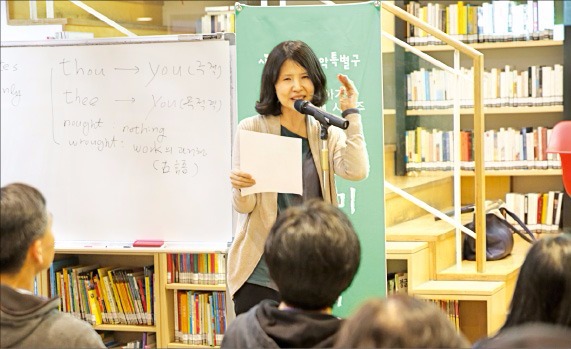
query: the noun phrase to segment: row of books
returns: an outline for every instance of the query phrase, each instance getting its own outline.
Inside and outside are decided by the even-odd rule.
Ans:
[[[200,23],[200,27],[203,33],[211,33],[228,32],[232,33],[235,32],[235,19],[234,6],[215,6],[211,7],[206,7],[205,10],[206,14],[201,18]]]
[[[220,346],[226,329],[226,293],[214,291],[210,292],[203,292],[176,290],[174,293],[174,319],[175,341],[181,343],[195,345],[199,345]]]
[[[177,254],[167,254],[167,283],[183,283],[198,284],[221,285],[226,283],[226,263],[225,254],[221,253],[181,253]]]
[[[427,299],[423,299],[426,301],[431,302],[441,309],[449,319],[458,332],[460,330],[460,326],[459,301],[457,300],[449,300]]]
[[[518,216],[527,226],[530,230],[539,233],[558,233],[560,228],[563,205],[563,197],[564,193],[560,191],[550,191],[546,193],[506,193],[505,202],[505,206]],[[519,229],[523,229],[514,219],[508,216],[506,220]]]
[[[540,126],[535,128],[531,127],[524,127],[518,130],[510,127],[497,130],[488,130],[484,132],[484,167],[488,170],[537,169],[561,169],[561,161],[558,153],[547,153],[547,148],[552,129]],[[452,170],[455,162],[454,149],[454,136],[453,131],[447,131],[418,127],[414,129],[405,131],[405,146],[406,156],[405,160],[407,171],[440,170]],[[474,170],[474,157],[473,130],[461,130],[460,135],[460,167],[464,170]]]
[[[554,0],[529,0],[527,1],[500,1],[486,2],[479,5],[458,1],[447,6],[441,3],[429,3],[424,7],[419,2],[413,1],[407,4],[406,10],[429,24],[466,43],[487,42],[521,41],[528,40],[553,39],[555,27],[555,17]],[[407,39],[410,45],[426,45],[443,44],[440,40],[433,37],[422,30],[410,24],[408,28]]]
[[[99,333],[105,346],[108,348],[128,348],[147,349],[151,349],[156,348],[156,333],[152,332],[143,332],[141,335],[141,339],[132,340],[127,342],[123,341],[118,341],[115,336],[114,332],[107,331],[103,331]]]
[[[61,299],[60,311],[67,312],[94,325],[109,324],[154,325],[154,266],[147,266],[140,268],[130,268],[109,266],[101,268],[98,264],[90,265],[80,265],[77,256],[54,261],[50,267],[49,274],[50,295]]]
[[[387,273],[387,294],[404,293],[408,293],[408,273],[403,271],[401,272]]]
[[[483,80],[483,93],[484,105],[490,107],[544,106],[563,105],[563,67],[560,63],[553,66],[531,66],[520,71],[508,65],[502,69],[494,68],[488,71],[484,71]],[[458,89],[454,75],[450,72],[435,68],[431,69],[422,68],[407,75],[407,109],[441,109],[454,107],[454,98],[458,97],[460,107],[473,107],[473,68],[460,68],[461,77],[458,83],[463,87]]]

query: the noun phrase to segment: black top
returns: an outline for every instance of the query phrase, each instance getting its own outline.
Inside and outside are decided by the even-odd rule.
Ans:
[[[303,202],[313,198],[322,198],[322,192],[318,174],[310,147],[308,139],[300,136],[292,132],[283,126],[281,126],[281,136],[296,138],[300,138],[302,141],[302,169],[303,191],[302,195],[287,193],[278,193],[278,213],[283,211],[291,206],[301,205]]]

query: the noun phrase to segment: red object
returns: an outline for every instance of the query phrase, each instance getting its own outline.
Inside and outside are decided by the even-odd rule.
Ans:
[[[133,247],[161,247],[164,243],[164,241],[162,240],[137,240],[133,242]]]
[[[549,145],[546,152],[553,153],[559,153],[561,159],[562,175],[563,183],[567,194],[571,196],[571,121],[561,121],[554,126],[554,127],[549,140]]]

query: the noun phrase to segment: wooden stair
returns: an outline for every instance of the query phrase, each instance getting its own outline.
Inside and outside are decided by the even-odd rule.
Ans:
[[[476,261],[463,260],[460,267],[453,266],[437,271],[436,280],[444,281],[457,280],[488,281],[497,281],[504,282],[506,287],[506,305],[510,304],[520,268],[531,245],[514,233],[514,248],[511,255],[501,260],[495,261],[486,261],[486,269],[482,274],[476,271]]]
[[[435,221],[433,215],[422,215],[424,216],[391,226],[386,227],[386,241],[408,241],[427,242],[429,250],[429,275],[431,280],[435,280],[437,272],[452,266],[455,261],[455,231],[448,223],[441,221]]]
[[[387,177],[386,180],[390,183],[423,201],[429,205],[437,209],[443,209],[451,207],[453,201],[452,178],[451,174],[446,173],[423,177],[406,177],[400,176]],[[425,210],[417,206],[388,189],[385,192],[386,222],[386,226],[390,227],[402,222],[406,222],[427,214]],[[438,192],[438,195],[433,194]]]
[[[455,229],[449,224],[443,221],[435,221],[434,216],[403,199],[395,193],[387,190],[385,194],[386,220],[386,258],[392,262],[387,272],[394,272],[398,269],[408,270],[409,283],[408,292],[416,297],[424,298],[458,300],[460,307],[460,330],[473,342],[487,335],[491,335],[503,325],[509,306],[519,271],[530,245],[518,236],[514,235],[515,245],[511,255],[499,261],[486,261],[486,271],[478,274],[475,261],[463,261],[457,267],[455,257],[456,246],[455,239]],[[390,168],[386,176],[386,180],[438,209],[445,210],[453,206],[453,180],[450,174],[435,174],[419,177],[398,177],[390,175]],[[386,166],[393,166],[391,147],[385,149]],[[470,220],[472,215],[463,216],[463,221]]]

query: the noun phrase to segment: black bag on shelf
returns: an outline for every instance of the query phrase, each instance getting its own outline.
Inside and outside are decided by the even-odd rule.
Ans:
[[[499,211],[500,215],[494,212],[486,213],[486,260],[490,261],[499,260],[504,258],[511,254],[514,244],[513,232],[521,236],[524,240],[530,243],[534,243],[536,238],[526,225],[515,214],[504,207],[501,207],[494,211]],[[464,233],[463,250],[463,258],[467,260],[475,260],[475,239]],[[525,234],[517,229],[505,219],[506,214],[513,218],[524,230],[528,234]],[[475,224],[473,220],[471,223],[464,225],[470,230],[475,231]]]

